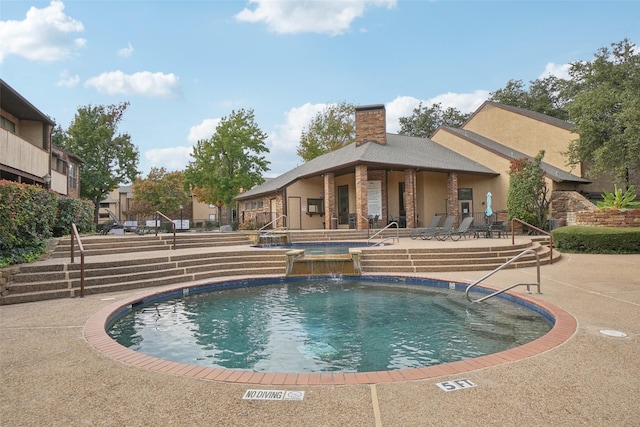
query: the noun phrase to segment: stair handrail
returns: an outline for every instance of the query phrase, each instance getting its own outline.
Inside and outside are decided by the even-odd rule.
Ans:
[[[156,211],[155,214],[156,214],[155,229],[155,236],[158,236],[159,221],[156,216],[160,216],[172,223],[173,233],[173,248],[171,249],[175,250],[176,248],[176,225],[174,221],[170,218],[159,211]]]
[[[515,243],[515,231],[514,222],[516,222],[533,229],[549,237],[550,259],[550,264],[553,264],[553,239],[552,234],[535,226],[517,218],[512,218],[510,222],[511,233],[512,245],[516,244]]]
[[[279,220],[283,218],[286,220],[288,216],[284,215],[280,215],[280,216],[270,222],[266,224],[262,227],[257,230],[258,231],[262,231],[268,227],[269,226],[275,223]],[[285,220],[285,225],[283,229],[285,229],[287,228],[286,223],[286,221]]]
[[[80,254],[80,297],[84,297],[85,271],[85,264],[84,259],[85,251],[76,226],[75,223],[71,223],[71,263],[75,263],[74,255],[74,251],[75,241],[77,241]]]
[[[367,236],[369,239],[371,227],[370,224],[370,220],[369,218],[364,216],[364,215],[359,214],[358,216],[362,219],[364,219],[365,223],[367,226]]]
[[[537,293],[541,294],[540,285],[540,258],[538,252],[533,249],[526,249],[485,275],[468,286],[465,292],[465,295],[468,300],[472,302],[481,302],[500,294],[501,294],[515,287],[523,285],[527,285],[527,292],[530,292],[530,286],[537,286]],[[536,258],[537,278],[536,282],[519,282],[497,291],[478,299],[474,300],[469,296],[470,290],[491,276],[527,254],[534,254]]]
[[[384,231],[393,226],[397,227],[396,228],[396,236],[394,240],[396,243],[399,242],[399,225],[396,221],[392,221],[383,228],[367,239],[367,245],[373,239],[379,235]]]

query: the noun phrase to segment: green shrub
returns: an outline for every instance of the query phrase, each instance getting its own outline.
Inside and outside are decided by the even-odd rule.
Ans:
[[[58,237],[70,234],[71,223],[75,223],[80,233],[89,233],[94,231],[95,227],[93,222],[94,208],[93,203],[88,201],[69,198],[59,198],[57,205],[57,213],[55,223],[53,230],[53,236]]]
[[[610,193],[604,190],[602,195],[603,201],[596,204],[602,209],[620,209],[640,207],[640,201],[635,201],[636,197],[634,185],[631,185],[623,194],[622,189],[620,189],[614,184],[614,192]]]
[[[28,262],[35,259],[46,250],[46,241],[51,238],[56,215],[57,199],[55,194],[41,187],[2,180],[0,186],[0,267],[15,263]]]
[[[554,246],[559,250],[564,252],[579,253],[621,254],[630,253],[640,253],[640,227],[610,227],[569,226],[557,228],[551,232],[554,242]]]

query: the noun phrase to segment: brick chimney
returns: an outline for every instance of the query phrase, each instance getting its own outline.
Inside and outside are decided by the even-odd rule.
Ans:
[[[360,106],[355,108],[356,146],[362,145],[368,142],[375,142],[382,145],[386,144],[386,112],[384,104],[375,104],[377,105]]]

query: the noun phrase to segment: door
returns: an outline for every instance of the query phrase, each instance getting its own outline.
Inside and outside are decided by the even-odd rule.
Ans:
[[[349,224],[349,193],[347,184],[342,186],[338,186],[338,214],[339,224]]]
[[[270,219],[266,222],[273,222],[271,228],[277,228],[277,224],[272,221],[275,221],[277,217],[277,206],[276,199],[274,199],[276,198],[270,199]]]
[[[288,197],[288,216],[287,214],[288,221],[288,229],[301,230],[301,197]]]
[[[459,205],[460,219],[462,219],[469,216],[472,216],[473,209],[472,208],[472,201],[468,200],[464,201],[459,201]]]

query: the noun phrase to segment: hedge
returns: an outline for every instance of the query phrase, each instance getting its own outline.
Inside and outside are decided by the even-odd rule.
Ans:
[[[0,267],[13,264],[33,261],[46,251],[46,244],[51,237],[69,234],[71,221],[76,222],[82,232],[91,232],[93,228],[91,220],[93,213],[93,209],[90,202],[66,198],[58,198],[55,193],[38,186],[17,183],[12,181],[0,180]]]
[[[555,229],[552,232],[554,245],[558,250],[566,252],[577,253],[610,254],[635,254],[640,253],[640,227],[613,227],[591,226],[568,226]]]

